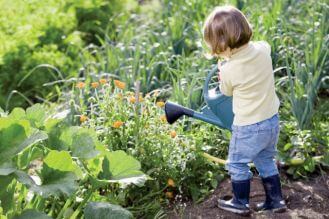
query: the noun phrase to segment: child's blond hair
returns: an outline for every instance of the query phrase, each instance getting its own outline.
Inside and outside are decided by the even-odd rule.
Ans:
[[[241,11],[234,7],[230,6],[224,6],[220,7],[216,7],[207,18],[203,29],[204,35],[204,39],[207,44],[211,50],[211,55],[216,56],[223,52],[228,48],[232,49],[237,48],[249,42],[252,35],[252,30],[250,25],[248,21]]]

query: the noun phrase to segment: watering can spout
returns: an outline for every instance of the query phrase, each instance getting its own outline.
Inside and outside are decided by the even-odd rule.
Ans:
[[[210,123],[222,128],[230,129],[230,127],[228,127],[213,113],[212,112],[207,106],[203,108],[201,113],[195,111],[177,104],[168,101],[165,105],[165,112],[166,118],[169,124],[172,124],[179,119],[183,115],[195,118],[201,120],[205,122]]]
[[[170,124],[172,124],[182,116],[185,115],[191,117],[193,117],[194,113],[194,111],[185,107],[182,106],[168,101],[165,105],[165,113],[167,121]]]
[[[221,93],[217,81],[217,86],[213,89],[209,89],[210,82],[212,77],[219,71],[216,65],[209,73],[206,78],[203,90],[204,94],[204,98],[207,105],[201,109],[200,113],[182,106],[169,102],[165,103],[165,112],[168,123],[172,124],[182,116],[185,115],[191,117],[216,125],[216,126],[230,130],[233,122],[234,114],[232,108],[232,97],[228,97]]]

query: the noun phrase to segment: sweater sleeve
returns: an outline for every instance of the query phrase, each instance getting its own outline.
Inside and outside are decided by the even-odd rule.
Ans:
[[[221,72],[220,90],[224,95],[228,96],[232,96],[233,94],[233,88],[231,82],[227,76],[228,76],[227,73],[229,72],[223,71],[225,69],[223,68],[222,67]]]
[[[271,55],[271,46],[265,41],[259,41],[259,43],[264,51],[269,55]]]

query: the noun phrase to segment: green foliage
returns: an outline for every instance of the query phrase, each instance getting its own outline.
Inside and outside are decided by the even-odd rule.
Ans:
[[[98,36],[103,38],[104,30],[109,24],[109,19],[117,13],[121,11],[127,10],[126,5],[135,3],[131,0],[123,1],[114,0],[108,1],[101,0],[97,1],[77,1],[73,0],[65,1],[50,0],[44,1],[27,1],[23,2],[16,0],[10,1],[0,0],[0,14],[1,28],[0,39],[3,45],[0,49],[0,78],[1,82],[0,91],[0,106],[12,108],[20,105],[26,106],[25,99],[26,98],[35,101],[45,98],[53,100],[59,95],[56,91],[56,87],[42,86],[46,83],[53,81],[63,80],[63,78],[53,72],[51,68],[34,68],[42,64],[54,66],[63,77],[73,76],[79,66],[79,53],[84,45],[93,44],[99,44]],[[24,97],[17,95],[11,96],[10,93],[17,89]],[[112,23],[110,25],[112,29],[116,29],[116,24]],[[10,103],[6,106],[7,97],[10,97]],[[134,9],[131,6],[129,10]]]
[[[128,211],[120,206],[102,202],[89,202],[84,211],[85,215],[84,215],[86,219],[114,219],[118,218],[127,219],[132,219],[133,215]]]
[[[76,122],[80,122],[81,126],[97,130],[98,138],[112,150],[122,150],[135,157],[141,162],[143,172],[147,172],[151,179],[144,187],[134,187],[127,191],[127,199],[135,200],[134,205],[130,210],[140,216],[155,211],[160,208],[159,199],[166,197],[166,192],[172,192],[178,201],[183,197],[189,197],[196,201],[200,200],[217,186],[218,182],[223,178],[223,168],[206,160],[202,155],[202,151],[209,151],[221,157],[226,156],[228,140],[221,137],[218,128],[197,124],[186,130],[186,121],[180,121],[173,125],[166,124],[164,116],[162,97],[163,92],[154,91],[145,95],[141,93],[136,96],[136,92],[128,91],[129,87],[122,89],[110,78],[99,78],[92,81],[86,82],[82,88],[76,88],[71,92],[70,105],[75,110]],[[122,177],[116,174],[125,170],[134,180],[139,178],[134,177],[136,170],[136,161],[123,162],[127,156],[121,151],[109,152],[108,159],[92,159],[88,165],[91,172],[98,172],[103,166],[103,170],[94,185],[102,184],[104,176],[112,181]],[[144,193],[148,191],[152,191],[149,195],[149,199],[154,198],[154,203],[143,202],[146,198]],[[171,187],[166,184],[169,179],[173,179],[177,187]],[[125,180],[118,180],[121,184],[130,181],[129,176],[125,176]],[[108,166],[108,161],[116,163],[115,168]],[[93,88],[92,84],[103,81],[97,87]],[[212,147],[212,145],[220,145],[220,147]],[[116,169],[123,165],[123,169]],[[211,140],[217,138],[216,142]]]
[[[14,216],[13,219],[29,219],[33,218],[34,219],[50,219],[52,218],[47,215],[41,212],[39,212],[35,210],[29,209],[30,210],[26,210],[22,212],[23,213],[18,216]]]
[[[0,196],[0,205],[4,214],[8,217],[27,218],[34,216],[44,218],[46,215],[36,211],[44,211],[50,216],[54,217],[62,215],[75,204],[75,197],[78,193],[84,200],[72,214],[78,216],[82,213],[82,209],[89,200],[92,194],[98,195],[98,191],[102,189],[120,193],[119,186],[127,187],[133,184],[142,186],[148,178],[140,169],[140,163],[136,160],[122,151],[108,152],[98,140],[95,132],[89,129],[70,125],[67,121],[67,114],[49,114],[43,105],[37,104],[25,110],[16,107],[10,114],[1,116],[0,135],[1,143],[0,147],[3,152],[0,155],[0,181],[1,185]],[[51,142],[56,142],[59,146],[57,150],[52,150]],[[92,159],[100,159],[100,166],[95,167],[96,161]],[[51,141],[47,140],[49,136],[53,137]],[[50,203],[51,209],[46,208]],[[101,182],[96,185],[92,182]],[[25,210],[32,208],[36,210]],[[102,176],[99,181],[98,176]]]
[[[329,152],[329,139],[327,135],[328,131],[328,121],[324,119],[324,121],[319,122],[314,130],[302,130],[298,129],[297,122],[290,121],[286,121],[282,123],[280,135],[280,140],[278,145],[279,151],[280,160],[291,164],[287,170],[287,173],[291,175],[295,178],[302,177],[307,177],[311,173],[317,171],[318,167],[320,167],[320,164],[324,165],[328,165],[328,161],[327,159]],[[298,161],[296,165],[295,164],[296,160],[301,160],[301,162]]]

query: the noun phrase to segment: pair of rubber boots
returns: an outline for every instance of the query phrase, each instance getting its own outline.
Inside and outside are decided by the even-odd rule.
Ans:
[[[218,207],[225,210],[238,214],[243,215],[249,215],[250,213],[249,203],[250,183],[250,179],[246,180],[240,181],[232,181],[233,198],[227,201],[220,199],[218,201]],[[281,186],[279,175],[273,175],[273,176],[262,178],[262,180],[265,192],[266,198],[265,202],[257,204],[256,211],[261,211],[270,210],[274,212],[284,212],[287,208],[285,202],[282,197]]]

